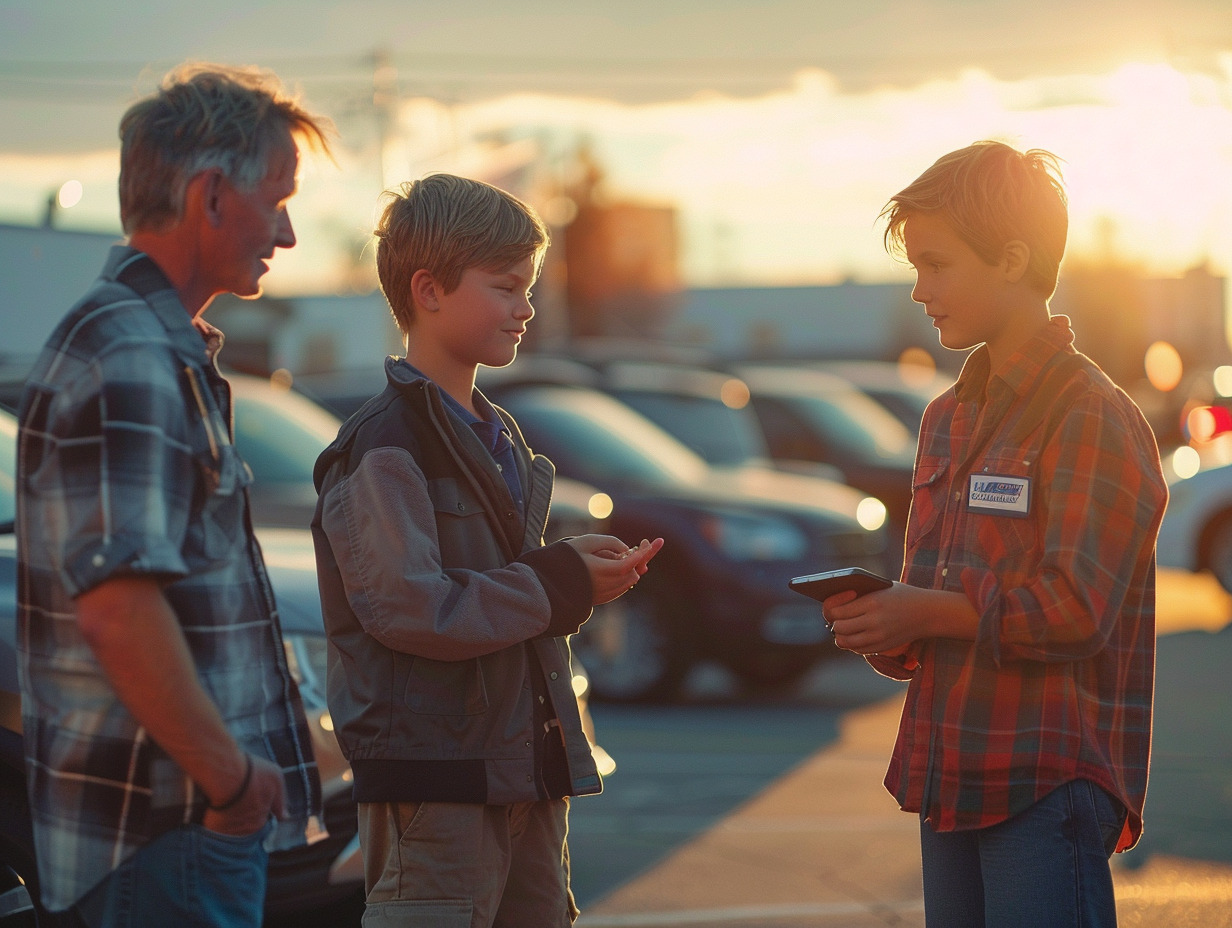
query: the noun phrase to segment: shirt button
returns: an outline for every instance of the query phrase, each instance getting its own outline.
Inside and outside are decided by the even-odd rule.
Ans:
[[[526,782],[530,783],[534,781],[533,780],[532,776],[528,775],[526,778]]]
[[[554,680],[558,679],[558,673],[556,672],[551,672],[549,676],[550,676],[550,679]]]
[[[947,568],[943,568],[941,571],[941,575],[944,577],[948,576],[948,566]]]
[[[94,555],[92,559],[92,565],[96,567],[100,567],[104,565],[105,561],[105,557],[100,553]]]
[[[464,503],[458,501],[457,506],[458,511],[462,512],[465,511],[465,507]]]
[[[499,463],[497,463],[497,471],[503,473],[503,467],[504,466]]]

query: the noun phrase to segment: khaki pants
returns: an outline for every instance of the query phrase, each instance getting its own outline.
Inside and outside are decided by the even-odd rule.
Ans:
[[[569,861],[566,841],[568,800],[548,800],[502,805],[442,803],[359,803],[358,808],[359,830],[365,872],[366,906],[362,921],[363,928],[569,928],[579,914],[569,887]]]

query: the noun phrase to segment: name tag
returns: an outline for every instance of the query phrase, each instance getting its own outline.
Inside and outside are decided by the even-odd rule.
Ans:
[[[972,474],[969,479],[968,510],[1017,517],[1025,517],[1029,514],[1030,494],[1030,478],[984,474]]]

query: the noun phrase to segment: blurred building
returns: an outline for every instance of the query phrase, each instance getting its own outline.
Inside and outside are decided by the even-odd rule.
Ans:
[[[568,337],[614,336],[633,337],[660,337],[678,302],[682,286],[679,270],[679,240],[677,211],[674,206],[644,203],[610,197],[604,191],[602,170],[585,149],[577,154],[577,181],[567,187],[564,194],[572,204],[571,218],[563,227],[563,246],[549,251],[544,275],[562,282],[568,322]]]
[[[927,349],[944,369],[953,369],[962,356],[939,349],[935,331],[905,285],[844,283],[832,286],[681,289],[677,268],[676,216],[669,207],[612,202],[594,196],[578,200],[576,216],[554,233],[568,263],[555,266],[566,295],[567,326],[556,320],[556,341],[591,335],[634,337],[691,346],[725,358],[832,357],[895,358],[909,346]],[[1177,348],[1187,370],[1211,369],[1230,360],[1226,315],[1226,280],[1203,265],[1175,278],[1146,277],[1133,268],[1111,265],[1067,266],[1052,309],[1072,316],[1080,346],[1126,388],[1140,379],[1146,347],[1163,340]],[[240,300],[221,296],[211,308],[209,318],[227,333],[224,364],[258,374],[284,367],[297,374],[363,368],[402,346],[383,295],[376,289],[366,294]],[[28,366],[55,324],[96,277],[115,235],[0,224],[0,366],[13,370]],[[541,313],[530,332],[552,331],[551,313]]]

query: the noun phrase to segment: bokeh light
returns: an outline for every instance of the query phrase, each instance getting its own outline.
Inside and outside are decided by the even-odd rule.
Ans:
[[[1144,361],[1145,373],[1150,383],[1160,392],[1170,392],[1178,386],[1183,376],[1183,362],[1176,348],[1169,343],[1160,341],[1152,344],[1147,350]]]
[[[612,514],[614,507],[612,498],[606,493],[599,492],[592,495],[588,502],[588,511],[593,518],[600,519],[607,519]]]
[[[70,180],[62,184],[58,191],[56,199],[58,207],[66,209],[71,208],[81,202],[84,192],[83,184],[77,180]]]
[[[1182,479],[1187,479],[1193,476],[1200,470],[1201,460],[1199,453],[1193,448],[1186,445],[1176,449],[1171,456],[1171,469],[1176,476]]]

